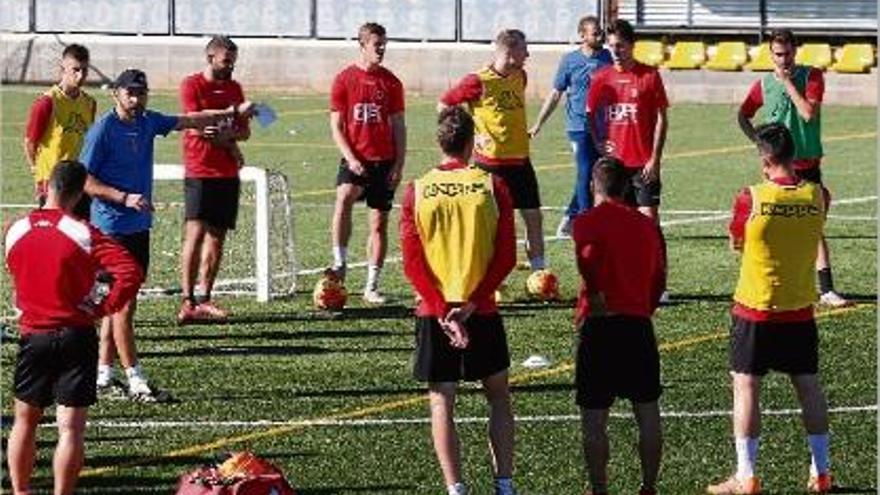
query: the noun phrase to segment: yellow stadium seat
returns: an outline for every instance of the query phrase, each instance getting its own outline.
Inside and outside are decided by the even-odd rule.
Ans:
[[[841,73],[864,73],[874,66],[876,59],[873,46],[870,44],[845,44],[841,52],[837,62],[830,67],[833,71]]]
[[[711,70],[726,71],[739,71],[747,61],[747,48],[745,42],[720,42],[716,47],[714,55],[709,60],[704,67]]]
[[[752,71],[772,71],[775,67],[772,60],[769,43],[764,43],[756,48],[756,51],[753,56],[751,61],[743,67]]]
[[[795,59],[796,63],[810,66],[824,70],[830,66],[832,62],[832,52],[829,44],[825,43],[805,43],[798,48]]]
[[[634,53],[634,57],[640,62],[655,67],[659,66],[665,59],[664,47],[663,42],[651,40],[639,40],[635,42]]]
[[[670,69],[697,69],[705,63],[706,59],[706,50],[703,42],[693,41],[689,42],[677,42],[674,47],[669,60],[663,66]]]

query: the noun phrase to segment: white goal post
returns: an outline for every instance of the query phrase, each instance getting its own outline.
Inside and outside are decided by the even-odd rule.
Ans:
[[[246,183],[253,183],[254,188],[253,201],[253,240],[254,274],[243,281],[254,288],[246,292],[255,292],[257,301],[266,302],[273,297],[292,294],[295,289],[296,266],[293,257],[292,217],[286,176],[265,169],[252,166],[244,166],[238,173],[244,189]],[[182,183],[184,179],[184,167],[179,164],[163,164],[154,164],[153,181],[177,181]],[[277,232],[278,228],[270,217],[274,209],[282,209],[276,213],[283,216],[286,232]],[[270,246],[270,235],[283,236],[282,246]],[[273,286],[273,277],[288,277],[280,286]],[[277,189],[276,194],[282,198],[276,199],[270,197],[270,187]],[[280,258],[281,266],[277,263],[273,264],[273,257]],[[227,263],[236,264],[237,260],[227,260]],[[274,200],[282,204],[273,204]],[[222,285],[219,279],[217,285]]]

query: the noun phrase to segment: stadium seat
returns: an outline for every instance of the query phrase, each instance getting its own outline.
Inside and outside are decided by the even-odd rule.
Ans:
[[[740,71],[748,59],[747,52],[747,48],[745,42],[720,42],[716,47],[714,55],[709,60],[705,66],[706,69],[721,71]]]
[[[828,68],[832,62],[832,52],[829,44],[825,43],[805,43],[798,48],[795,59],[796,63],[810,66],[824,70]]]
[[[706,50],[704,42],[694,41],[687,42],[677,42],[674,46],[670,58],[663,66],[669,69],[698,69],[706,62]]]
[[[665,56],[663,43],[659,41],[649,40],[639,40],[635,42],[634,53],[634,57],[641,63],[656,67],[663,63]]]
[[[870,44],[846,44],[842,49],[838,61],[831,66],[832,70],[839,73],[864,73],[874,66],[876,59],[873,46]]]
[[[770,71],[774,70],[774,66],[771,55],[770,47],[768,43],[765,43],[757,46],[750,62],[744,66],[744,68],[753,71]]]

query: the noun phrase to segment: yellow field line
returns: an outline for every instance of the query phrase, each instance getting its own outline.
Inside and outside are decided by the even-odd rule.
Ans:
[[[114,465],[84,469],[81,473],[80,477],[89,477],[98,476],[123,469],[172,458],[196,455],[241,443],[265,438],[278,437],[307,428],[309,423],[328,422],[366,417],[372,415],[422,404],[427,401],[427,394],[386,401],[354,410],[331,413],[325,416],[310,420],[306,420],[294,425],[277,427],[262,431],[219,438],[211,442],[173,450],[161,455]],[[727,336],[728,331],[718,331],[658,345],[659,351],[668,351],[684,349],[703,343],[722,339]],[[568,362],[546,370],[534,371],[517,374],[510,377],[510,384],[514,385],[540,378],[561,374],[572,370],[574,365]],[[818,311],[815,318],[824,318],[854,311],[872,305],[868,304],[858,304],[849,307]]]

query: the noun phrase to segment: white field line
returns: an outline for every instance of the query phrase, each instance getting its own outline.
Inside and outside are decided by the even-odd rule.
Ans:
[[[274,420],[230,421],[121,421],[104,420],[89,421],[88,426],[92,428],[125,429],[217,428],[227,427],[236,428],[290,426],[299,427],[327,427],[421,425],[430,423],[430,417],[420,417],[416,418],[372,418],[341,420],[326,419],[278,421]],[[661,417],[668,419],[712,418],[722,418],[731,416],[731,410],[691,411],[661,411]],[[554,423],[579,421],[581,417],[575,413],[565,415],[531,415],[514,417],[517,423]],[[878,408],[877,404],[858,406],[842,406],[829,408],[829,413],[838,414],[851,414],[877,412]],[[795,408],[760,411],[763,416],[794,416],[800,414],[802,410]],[[487,417],[476,416],[456,418],[456,424],[483,424],[489,422]],[[619,419],[628,419],[633,417],[632,413],[614,412],[609,416]],[[56,428],[56,423],[45,423],[40,426],[46,428]]]

